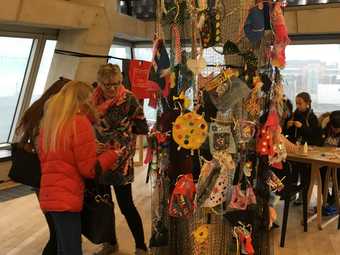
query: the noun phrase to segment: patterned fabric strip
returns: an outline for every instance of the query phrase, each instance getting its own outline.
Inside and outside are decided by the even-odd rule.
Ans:
[[[175,49],[174,47],[175,55],[175,65],[180,64],[181,62],[181,45],[180,32],[178,26],[175,24],[173,24],[171,29],[172,31],[172,37],[175,42]]]

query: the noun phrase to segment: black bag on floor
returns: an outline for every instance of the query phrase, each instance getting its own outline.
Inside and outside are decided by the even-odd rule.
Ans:
[[[41,172],[40,161],[38,155],[34,150],[31,144],[25,143],[15,143],[11,145],[11,149],[12,157],[11,155],[12,165],[8,175],[10,179],[16,182],[30,186],[36,188],[40,188]]]
[[[111,190],[110,186],[106,185],[101,185],[98,181],[98,177],[99,173],[98,168],[100,168],[99,163],[97,163],[96,170],[97,176],[95,180],[86,180],[85,185],[84,199],[84,203],[83,210],[81,214],[82,234],[90,241],[95,244],[99,244],[107,242],[111,243],[112,240],[115,240],[115,225],[114,206],[111,195]]]

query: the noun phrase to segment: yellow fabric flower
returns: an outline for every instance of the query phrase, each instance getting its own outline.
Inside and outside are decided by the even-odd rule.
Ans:
[[[199,244],[203,244],[208,239],[209,233],[208,225],[203,225],[199,227],[193,232],[193,234],[195,242]]]

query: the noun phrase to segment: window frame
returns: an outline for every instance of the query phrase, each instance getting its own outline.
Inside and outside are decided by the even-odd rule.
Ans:
[[[49,29],[41,29],[18,26],[6,25],[0,25],[0,37],[20,38],[33,39],[29,57],[27,62],[23,80],[20,90],[18,100],[17,99],[14,115],[11,124],[8,137],[6,142],[0,144],[0,150],[7,149],[9,148],[9,144],[14,140],[15,136],[15,131],[18,121],[22,116],[27,108],[29,107],[38,73],[42,58],[43,53],[45,46],[47,40],[57,40],[58,31]]]

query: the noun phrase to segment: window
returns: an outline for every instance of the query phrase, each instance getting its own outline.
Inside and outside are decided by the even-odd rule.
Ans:
[[[151,48],[134,48],[134,58],[138,60],[151,61],[152,61],[153,51],[153,49]]]
[[[224,63],[224,55],[217,52],[223,52],[223,48],[219,47],[215,48],[217,49],[211,48],[205,49],[203,52],[203,56],[206,61],[208,65],[223,65]],[[211,73],[217,74],[220,73],[221,69],[222,68],[216,67],[206,67],[203,72],[203,75],[206,76],[210,74]]]
[[[0,75],[1,79],[0,102],[0,143],[8,143],[9,137],[13,121],[15,115],[19,97],[22,89],[23,82],[27,68],[27,66],[31,51],[33,40],[34,39],[8,37],[0,37]]]
[[[57,42],[54,40],[47,40],[45,46],[38,72],[34,88],[31,99],[31,104],[39,98],[43,93],[45,89],[48,75],[52,60],[54,52],[56,45]]]
[[[155,123],[157,118],[157,109],[155,109],[149,106],[149,99],[145,99],[144,102],[143,108],[145,117],[146,118],[148,122],[152,122]]]
[[[110,49],[109,54],[111,56],[120,58],[125,59],[130,59],[132,58],[131,53],[131,47],[127,46],[117,45],[112,45]],[[119,65],[121,70],[122,70],[122,60],[110,58],[108,62],[112,64],[116,64]]]
[[[134,58],[138,60],[151,61],[152,61],[153,51],[153,49],[151,48],[134,48]],[[143,109],[144,107],[144,114],[146,118],[149,122],[156,122],[157,114],[157,110],[149,106],[149,99],[145,99],[144,102]]]
[[[340,110],[340,44],[316,44],[312,45],[291,45],[286,48],[286,67],[283,72],[283,77],[285,81],[285,93],[289,99],[291,99],[294,104],[296,94],[304,91],[309,93],[312,98],[312,106],[315,112],[319,114],[330,111]]]

